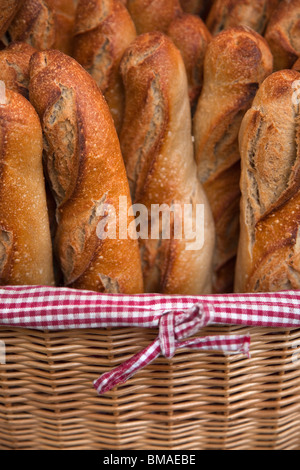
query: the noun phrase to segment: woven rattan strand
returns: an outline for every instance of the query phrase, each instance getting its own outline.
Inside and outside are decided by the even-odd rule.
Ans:
[[[6,364],[0,365],[0,450],[7,450],[183,450],[300,450],[300,329],[289,330],[231,327],[210,327],[200,334],[251,334],[251,359],[241,355],[227,356],[220,353],[194,352],[180,349],[172,360],[160,358],[138,373],[125,384],[100,397],[91,384],[100,375],[118,365],[149,344],[157,336],[157,331],[142,329],[104,329],[49,332],[0,327],[0,338],[6,345]]]

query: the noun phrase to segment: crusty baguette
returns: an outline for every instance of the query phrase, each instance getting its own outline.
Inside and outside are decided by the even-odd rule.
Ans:
[[[274,57],[274,70],[276,71],[291,68],[296,61],[300,56],[300,0],[282,0],[278,7],[272,15],[266,31],[265,37],[269,45]]]
[[[28,98],[29,74],[29,63],[31,57],[36,50],[26,43],[12,43],[7,47],[0,51],[0,80],[4,82],[7,88],[19,93]]]
[[[17,12],[24,2],[24,0],[5,0],[1,2],[0,15],[0,38],[4,35]]]
[[[214,291],[218,293],[233,292],[233,275],[239,235],[240,165],[240,157],[238,145],[238,135],[241,122],[244,115],[251,105],[260,84],[272,71],[273,62],[271,53],[265,40],[258,34],[246,27],[239,27],[227,30],[214,37],[208,47],[204,67],[204,82],[194,119],[195,155],[198,168],[198,175],[207,193],[212,209],[216,226],[216,232],[217,240],[214,263]]]
[[[167,30],[172,20],[182,12],[179,0],[127,0],[127,7],[135,24],[136,28],[138,34],[155,31],[160,31],[166,33]]]
[[[226,29],[238,26],[246,26],[250,27],[260,34],[263,34],[272,13],[278,4],[280,0],[215,0],[207,18],[207,25],[212,34],[215,35]]]
[[[136,32],[134,24],[125,6],[118,0],[80,0],[78,6],[75,25],[73,56],[94,78],[104,95],[111,111],[118,133],[122,123],[124,108],[124,91],[123,84],[119,69],[121,59],[126,49],[136,36]]]
[[[18,12],[11,24],[9,30],[10,36],[13,42],[26,42],[36,49],[41,50],[48,49],[54,47],[56,38],[55,23],[55,15],[52,8],[50,7],[48,2],[44,0],[26,0]]]
[[[37,110],[43,124],[47,170],[57,204],[57,218],[58,224],[55,242],[55,250],[63,272],[66,286],[102,292],[135,294],[143,291],[140,255],[137,241],[126,234],[123,240],[119,235],[120,220],[119,197],[125,198],[125,210],[131,208],[131,202],[128,182],[117,135],[109,109],[101,92],[92,77],[72,58],[58,51],[46,51],[34,54],[31,59],[30,80],[30,99]],[[100,236],[98,231],[99,225],[105,215],[111,216],[109,205],[116,210],[116,238],[112,238],[113,232],[105,238]],[[104,220],[108,230],[113,221],[109,218]]]
[[[201,18],[205,18],[209,11],[212,5],[212,0],[180,0],[180,3],[182,8],[184,12],[191,14],[200,15]]]
[[[189,204],[193,211],[189,219],[195,224],[195,210],[197,205],[203,205],[205,214],[202,232],[204,236],[204,244],[193,251],[189,251],[189,243],[184,236],[175,238],[172,225],[169,237],[162,238],[162,227],[156,240],[149,231],[149,239],[141,236],[140,245],[145,286],[146,292],[156,292],[168,294],[198,294],[211,292],[211,267],[214,244],[214,226],[209,204],[197,177],[193,151],[191,131],[191,119],[186,72],[181,54],[168,37],[158,31],[139,36],[127,50],[121,63],[121,69],[126,91],[126,103],[124,121],[120,137],[121,147],[127,170],[133,202],[146,207],[150,212],[155,205],[166,204],[169,208],[174,204],[178,204],[182,210],[184,204]],[[151,216],[152,227],[159,221]]]
[[[55,41],[53,47],[67,54],[72,55],[73,47],[73,32],[75,20],[75,17],[78,0],[47,0],[49,5],[53,9],[55,16],[55,28],[56,32],[55,37]]]
[[[185,14],[181,14],[172,21],[167,31],[168,36],[172,39],[177,48],[180,50],[186,69],[188,79],[190,103],[193,111],[198,100],[202,88],[203,80],[203,72],[204,60],[207,48],[208,45],[211,39],[211,35],[207,28],[201,19],[195,15]]]
[[[53,48],[68,54],[72,54],[72,46],[73,30],[75,18],[75,12],[77,0],[26,0],[16,15],[9,28],[9,33],[13,42],[26,42],[38,50],[45,50]]]
[[[0,82],[0,159],[1,163],[0,182],[0,285],[54,285],[53,271],[52,248],[47,210],[42,160],[43,142],[40,121],[32,105],[21,95],[5,88],[4,82]]]
[[[240,132],[240,145],[242,164],[241,188],[242,192],[241,207],[241,235],[236,270],[237,271],[235,288],[236,292],[268,292],[300,289],[300,194],[299,185],[300,163],[299,108],[300,96],[300,75],[297,71],[283,70],[275,73],[266,79],[256,96],[253,105],[244,118]]]

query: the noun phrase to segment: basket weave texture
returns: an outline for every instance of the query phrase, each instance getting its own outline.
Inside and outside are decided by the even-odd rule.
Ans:
[[[195,352],[180,349],[171,361],[161,357],[139,372],[125,384],[102,396],[98,396],[91,384],[101,374],[120,364],[154,340],[158,331],[136,328],[73,330],[54,332],[0,327],[0,340],[6,344],[6,364],[0,365],[0,450],[195,450],[300,450],[300,329],[284,330],[278,329],[212,326],[202,331],[200,336],[211,334],[251,334],[251,359],[241,355],[227,356],[221,353]]]

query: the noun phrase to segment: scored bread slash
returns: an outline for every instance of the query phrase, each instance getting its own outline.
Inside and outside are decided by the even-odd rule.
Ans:
[[[6,86],[4,81],[0,81],[0,105],[6,105],[7,101],[6,94]]]

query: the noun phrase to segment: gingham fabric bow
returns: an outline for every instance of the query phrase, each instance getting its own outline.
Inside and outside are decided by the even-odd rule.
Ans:
[[[162,354],[167,358],[172,358],[178,348],[189,348],[195,350],[212,350],[221,351],[225,353],[243,353],[249,355],[250,336],[231,335],[213,336],[184,340],[194,335],[202,329],[213,322],[213,318],[212,309],[204,303],[196,305],[189,309],[183,312],[177,311],[172,311],[163,313],[159,321],[159,334],[155,341],[146,348],[112,371],[102,375],[99,379],[95,381],[94,385],[99,394],[105,393],[117,385],[125,382],[137,372],[153,361]]]
[[[210,325],[234,325],[285,328],[300,328],[300,292],[285,292],[269,294],[225,295],[190,297],[151,295],[111,295],[60,288],[38,287],[0,287],[0,326],[31,328],[45,330],[88,328],[131,327],[160,328],[158,336],[152,344],[118,367],[101,376],[94,384],[99,394],[103,394],[115,386],[126,381],[134,374],[162,354],[169,358],[173,356],[177,348],[187,348],[201,350],[216,350],[227,354],[238,353],[249,354],[250,336],[226,335],[191,338],[204,327]]]

